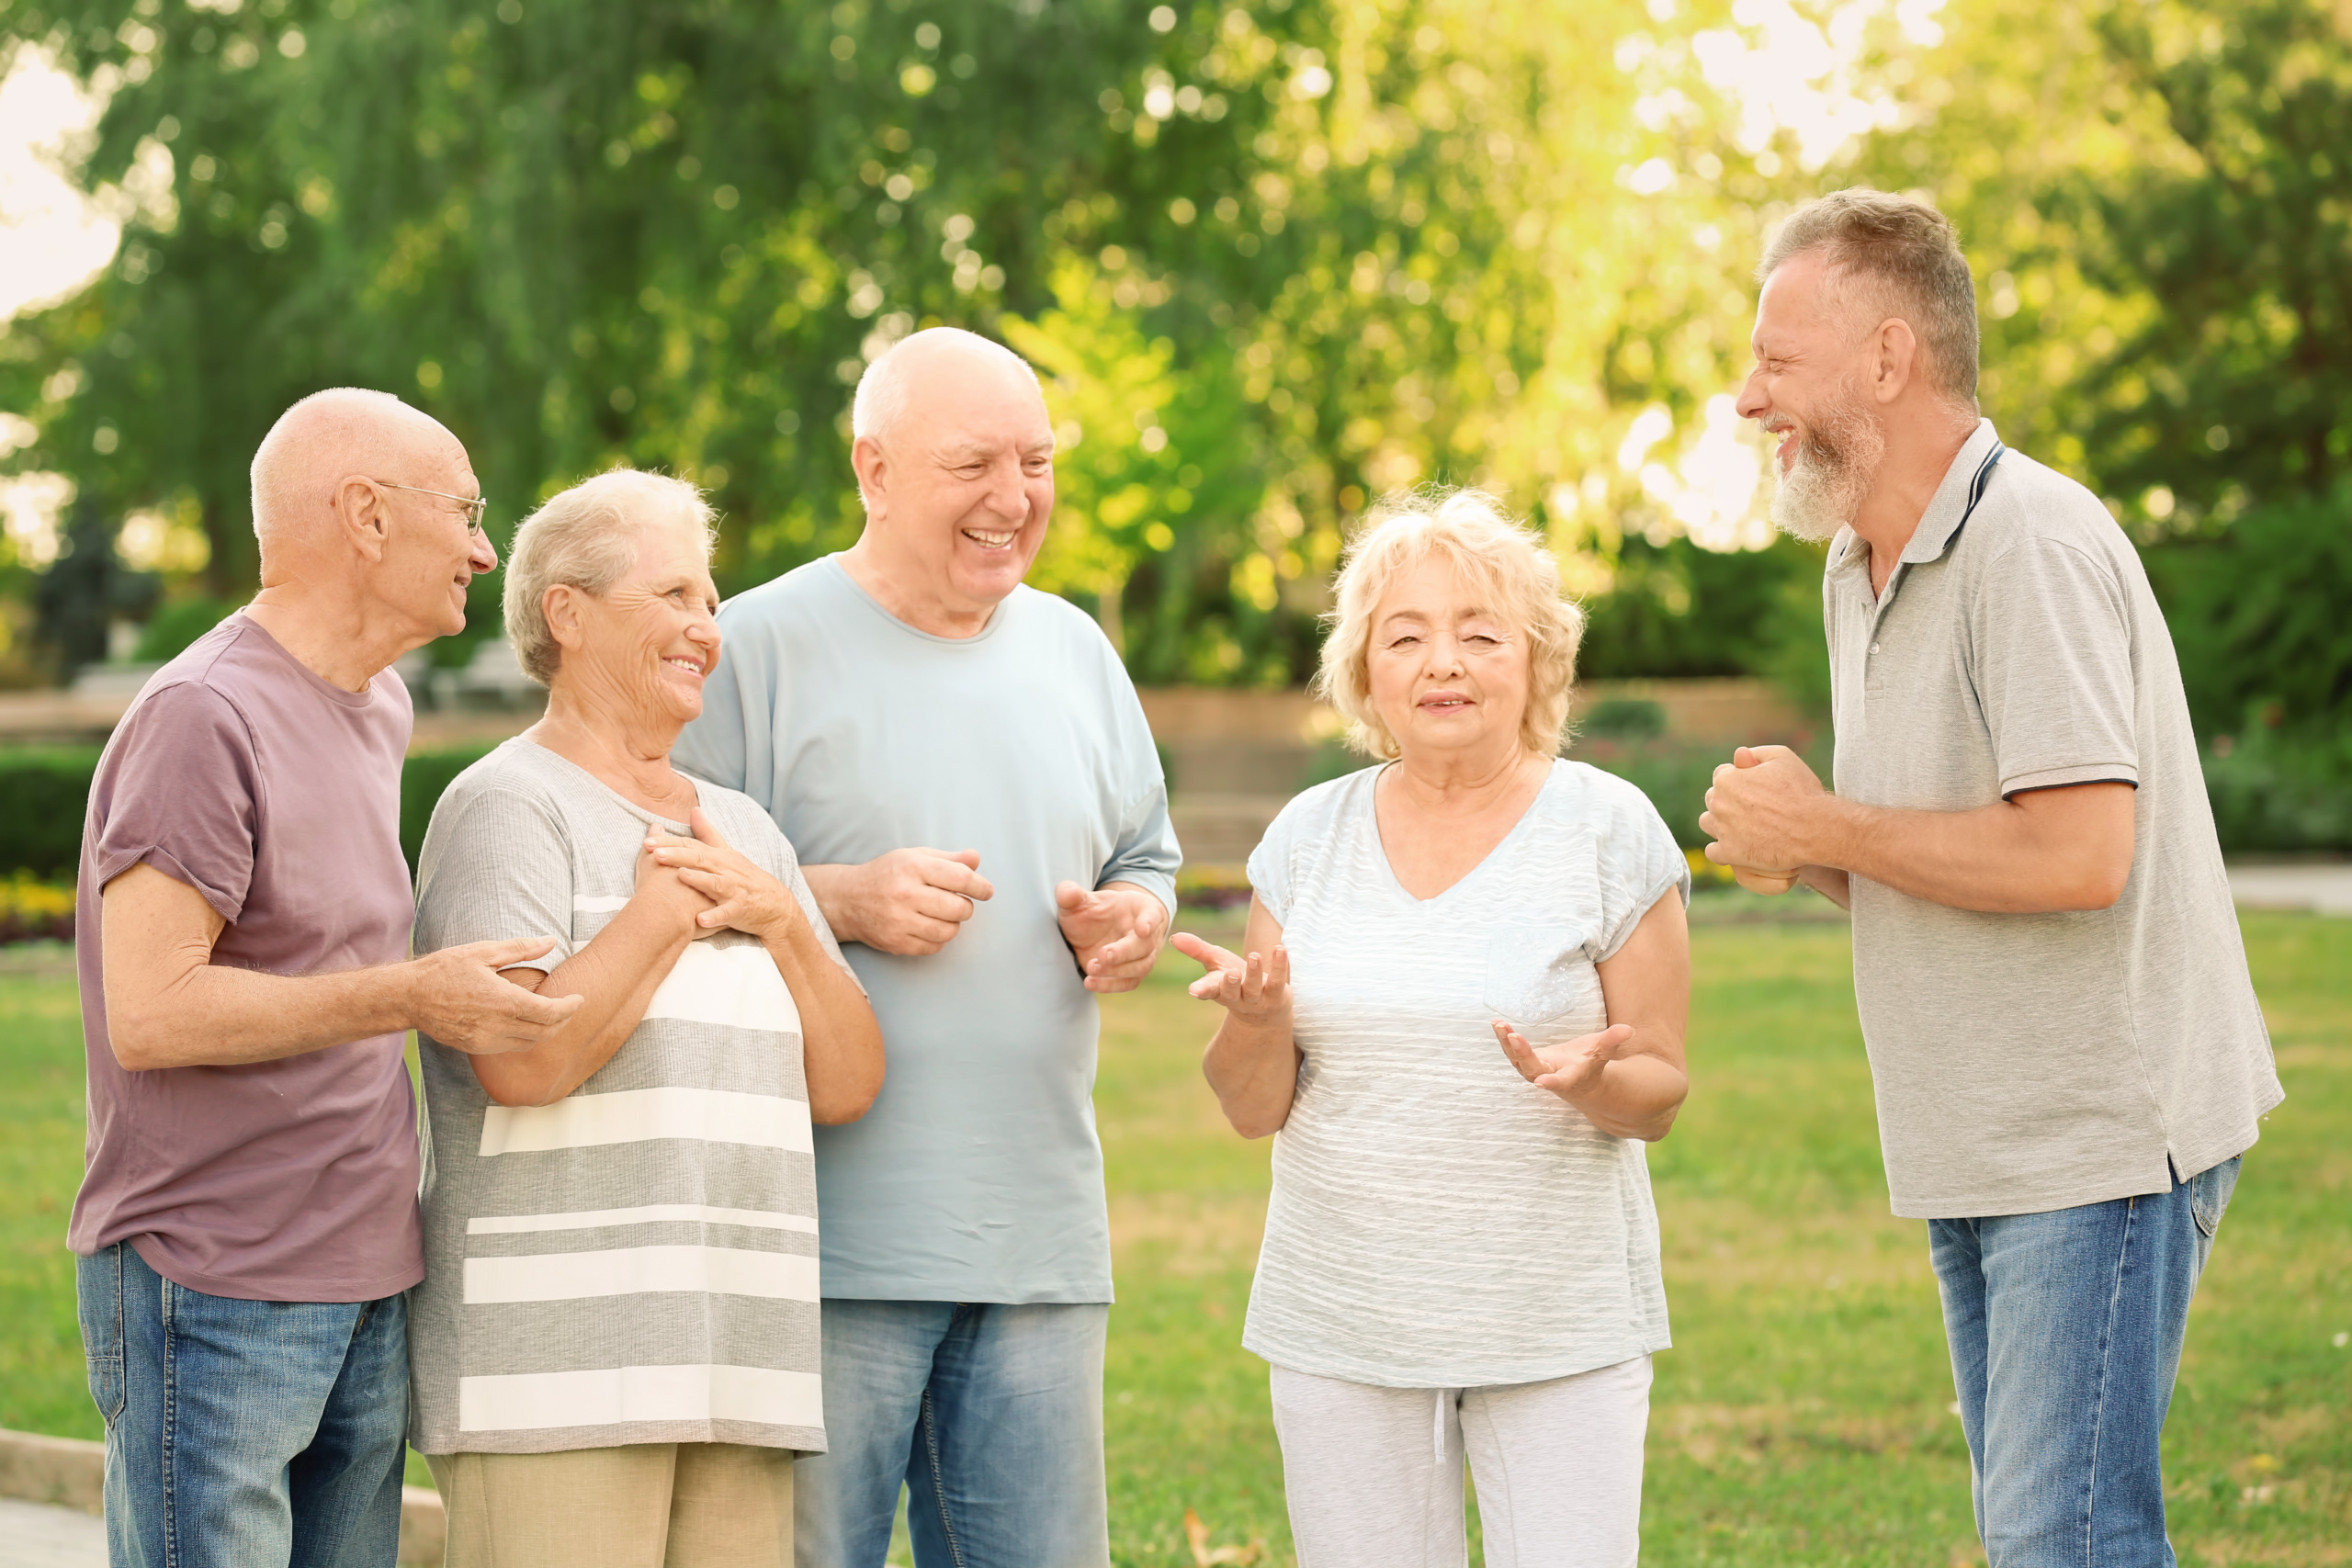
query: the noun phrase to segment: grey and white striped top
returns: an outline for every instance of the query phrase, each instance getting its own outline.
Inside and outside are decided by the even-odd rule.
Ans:
[[[1669,1344],[1656,1222],[1642,1142],[1610,1137],[1560,1099],[1522,1080],[1494,1041],[1489,1020],[1509,1019],[1536,1045],[1563,1042],[1607,1026],[1596,964],[1613,955],[1656,901],[1689,886],[1689,867],[1654,807],[1633,784],[1562,759],[1520,822],[1481,864],[1434,899],[1414,899],[1393,875],[1374,819],[1374,768],[1306,792],[1279,815],[1249,863],[1253,889],[1283,927],[1293,969],[1296,1041],[1304,1055],[1294,1107],[1273,1146],[1273,1193],[1242,1343],[1274,1365],[1379,1386],[1456,1388],[1538,1382],[1611,1365]]]
[[[639,1025],[609,1062],[571,1095],[545,1108],[506,1108],[491,1101],[463,1054],[420,1039],[428,1137],[424,1206],[426,1278],[412,1297],[412,1441],[422,1452],[547,1452],[639,1443],[714,1441],[823,1451],[816,1194],[797,1009],[772,959],[756,938],[727,931],[696,939],[658,987]],[[567,760],[520,738],[507,742],[458,777],[438,803],[420,857],[416,951],[502,938],[550,935],[559,944],[531,966],[550,971],[588,942],[628,903],[650,817]],[[701,782],[700,801],[729,842],[788,885],[836,962],[841,957],[784,836],[749,796]]]

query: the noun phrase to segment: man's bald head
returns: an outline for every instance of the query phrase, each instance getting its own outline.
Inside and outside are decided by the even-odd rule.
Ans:
[[[257,449],[251,467],[253,525],[265,552],[331,536],[336,487],[352,475],[462,494],[456,487],[471,474],[462,444],[435,420],[387,393],[345,387],[321,391],[297,401],[277,421]]]
[[[853,436],[887,443],[914,404],[929,390],[957,397],[1034,399],[1042,406],[1043,392],[1034,368],[1015,352],[986,337],[956,328],[940,327],[918,332],[896,344],[870,365],[858,384],[853,409]]]

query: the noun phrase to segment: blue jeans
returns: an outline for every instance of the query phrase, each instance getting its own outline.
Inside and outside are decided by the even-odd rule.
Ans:
[[[356,1303],[275,1303],[209,1296],[161,1277],[126,1243],[78,1259],[77,1288],[92,1395],[107,1425],[105,1499],[110,1562],[122,1568],[390,1568],[397,1560],[408,1393],[405,1295]]]
[[[2171,1568],[2176,1560],[2165,1533],[2159,1441],[2180,1359],[2189,1303],[2236,1180],[2240,1161],[2234,1157],[2165,1192],[2033,1214],[1928,1222],[1973,1476],[1975,1514],[1991,1568]]]
[[[937,1303],[828,1299],[822,1303],[822,1364],[828,1452],[796,1466],[796,1561],[800,1568],[882,1568],[902,1483],[910,1488],[909,1522],[918,1568],[1108,1568],[1107,1506],[1102,1442],[1102,1384],[1109,1310],[1106,1304]]]

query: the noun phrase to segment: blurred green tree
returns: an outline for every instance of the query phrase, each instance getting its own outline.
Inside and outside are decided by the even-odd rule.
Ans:
[[[1070,452],[1071,523],[1046,579],[1094,605],[1148,679],[1295,681],[1311,665],[1323,583],[1347,523],[1381,490],[1429,479],[1486,482],[1540,521],[1595,589],[1607,585],[1625,518],[1655,533],[1661,503],[1614,455],[1637,415],[1696,433],[1700,404],[1731,372],[1758,214],[1708,177],[1647,176],[1713,142],[1696,113],[1634,114],[1693,69],[1682,33],[1629,0],[1501,15],[1464,0],[1134,7],[1115,0],[937,6],[899,0],[747,6],[693,0],[504,0],[493,8],[441,0],[18,0],[9,21],[110,95],[88,179],[156,182],[108,273],[69,304],[14,325],[0,360],[0,400],[30,413],[41,434],[16,462],[66,472],[111,516],[163,504],[198,519],[211,547],[201,591],[233,600],[254,581],[243,462],[281,407],[321,385],[371,383],[418,400],[463,435],[505,525],[551,488],[616,460],[673,468],[709,487],[726,513],[722,583],[756,581],[854,536],[842,423],[861,365],[901,333],[941,321],[1020,334],[1093,441]],[[1168,420],[1113,439],[1117,400],[1140,398]]]

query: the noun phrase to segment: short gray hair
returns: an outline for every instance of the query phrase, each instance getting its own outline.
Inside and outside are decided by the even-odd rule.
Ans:
[[[1494,495],[1476,490],[1430,486],[1381,497],[1348,548],[1335,585],[1335,608],[1325,617],[1329,628],[1312,690],[1349,721],[1348,744],[1366,755],[1390,760],[1399,756],[1398,742],[1372,702],[1369,674],[1371,621],[1392,581],[1424,560],[1442,556],[1487,596],[1487,610],[1527,632],[1530,650],[1529,692],[1519,737],[1528,749],[1541,755],[1556,755],[1567,720],[1577,651],[1586,619],[1580,607],[1563,593],[1558,560],[1542,537],[1511,517]]]
[[[644,529],[673,523],[700,530],[707,562],[716,545],[715,513],[696,486],[673,477],[618,468],[578,483],[552,497],[518,525],[510,547],[502,597],[507,637],[525,673],[545,686],[560,667],[560,652],[547,621],[543,601],[548,588],[566,584],[600,596],[635,566],[637,539]]]
[[[1979,362],[1978,321],[1973,279],[1953,224],[1929,202],[1857,186],[1803,205],[1785,221],[1767,248],[1755,274],[1759,284],[1781,265],[1801,254],[1821,252],[1827,267],[1827,281],[1838,302],[1875,312],[1871,326],[1892,315],[1910,323],[1927,351],[1927,372],[1931,387],[1949,402],[1974,408]]]

